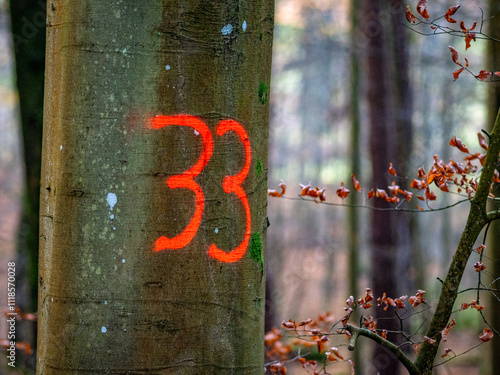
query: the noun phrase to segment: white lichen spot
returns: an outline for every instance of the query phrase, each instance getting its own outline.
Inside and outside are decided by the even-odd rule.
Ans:
[[[171,69],[171,66],[170,65],[166,65],[165,68],[167,71]]]
[[[113,210],[113,208],[116,204],[117,202],[117,198],[116,194],[110,192],[110,193],[107,194],[107,198],[106,198],[108,205],[109,203],[110,209],[111,210]]]
[[[102,325],[101,330],[102,333],[106,333],[107,331],[107,329],[104,325],[103,327]]]
[[[243,21],[242,26],[243,31],[245,32],[247,28],[247,22],[245,21]]]
[[[194,133],[197,137],[199,134],[200,134],[195,128]]]
[[[218,234],[219,230],[218,228],[215,228],[214,232],[217,234]]]
[[[221,31],[223,35],[229,35],[233,30],[233,26],[230,24],[228,24],[222,28]]]

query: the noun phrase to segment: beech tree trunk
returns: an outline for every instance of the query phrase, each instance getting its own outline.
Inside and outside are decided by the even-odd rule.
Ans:
[[[111,373],[169,374],[261,374],[264,363],[264,253],[266,238],[268,107],[274,2],[270,1],[153,0],[146,2],[127,0],[108,2],[90,0],[83,2],[65,0],[48,3],[47,61],[42,175],[39,298],[38,374]]]
[[[350,135],[350,151],[351,167],[352,173],[360,180],[361,164],[360,135],[361,128],[360,109],[361,90],[360,67],[360,61],[361,47],[359,43],[361,32],[361,26],[359,13],[359,9],[361,5],[361,0],[353,0],[351,3],[350,15],[351,23],[351,44],[350,61],[351,65],[350,78],[351,91],[350,92],[350,120],[351,124]],[[357,207],[359,200],[358,194],[349,194],[348,223],[349,274],[349,294],[355,297],[362,294],[358,284],[358,280],[360,271],[359,263],[361,247],[360,245],[361,241],[359,237],[360,223],[359,211]],[[353,353],[353,359],[356,366],[356,371],[364,374],[361,350],[355,350]],[[354,320],[358,320],[361,314],[355,312]],[[346,176],[348,182],[351,176]]]
[[[367,94],[369,110],[370,146],[372,182],[374,188],[385,189],[394,181],[400,186],[400,181],[390,177],[388,170],[390,162],[402,177],[406,175],[404,166],[400,160],[405,152],[410,153],[411,137],[411,99],[409,95],[409,87],[406,38],[400,34],[404,32],[398,24],[402,21],[396,16],[403,14],[398,1],[385,2],[378,0],[365,0],[363,12],[366,16],[363,23],[367,44],[366,50]],[[374,294],[378,295],[399,296],[396,272],[399,266],[398,259],[403,252],[399,252],[399,246],[409,248],[409,221],[403,218],[396,212],[383,210],[392,206],[381,200],[375,200],[373,206],[377,209],[372,212],[370,230],[373,274],[372,278]],[[399,362],[393,354],[379,344],[375,351],[372,363],[381,375],[394,375],[399,373]],[[399,324],[394,315],[377,308],[376,313],[378,328],[393,331],[399,330]],[[398,337],[389,332],[388,338],[397,343]]]

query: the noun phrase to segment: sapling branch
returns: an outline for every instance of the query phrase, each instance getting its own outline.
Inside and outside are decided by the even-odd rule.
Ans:
[[[349,323],[345,325],[344,329],[350,333],[350,336],[348,349],[351,351],[355,350],[357,340],[359,336],[364,336],[370,339],[386,348],[392,352],[408,371],[410,375],[420,375],[420,371],[415,365],[402,351],[399,346],[380,336],[375,332],[371,331],[367,329],[354,326]]]
[[[497,162],[500,151],[500,110],[499,110],[490,138],[488,149],[484,161],[482,176],[480,180],[475,194],[472,200],[467,222],[446,277],[442,285],[441,294],[428,330],[425,336],[435,338],[435,342],[431,343],[427,342],[423,343],[415,363],[417,367],[421,370],[422,374],[431,374],[434,360],[436,356],[441,337],[441,332],[446,326],[450,318],[453,307],[456,300],[461,279],[469,258],[472,253],[471,250],[481,231],[488,222],[488,215],[486,209],[487,201]]]

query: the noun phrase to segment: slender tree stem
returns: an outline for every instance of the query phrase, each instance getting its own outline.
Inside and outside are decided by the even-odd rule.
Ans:
[[[451,264],[446,278],[443,283],[440,297],[426,336],[435,339],[435,342],[431,344],[427,342],[423,343],[417,358],[415,364],[423,374],[431,374],[433,365],[441,338],[441,332],[445,327],[449,319],[452,312],[453,306],[456,300],[461,279],[474,244],[482,229],[491,219],[486,212],[486,205],[489,192],[495,169],[497,164],[500,151],[500,112],[499,110],[490,138],[489,146],[486,156],[480,181],[475,195],[471,202],[471,206],[467,222]]]
[[[401,351],[400,347],[378,335],[377,333],[364,328],[357,327],[350,324],[346,324],[345,328],[351,335],[349,343],[348,349],[352,351],[355,349],[356,343],[359,336],[364,336],[369,338],[392,352],[408,371],[410,375],[420,375],[420,371],[412,361]]]

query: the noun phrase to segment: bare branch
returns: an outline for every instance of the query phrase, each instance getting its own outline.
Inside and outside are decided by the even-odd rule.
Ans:
[[[344,329],[348,331],[351,335],[348,348],[352,352],[355,348],[356,342],[359,336],[364,336],[371,339],[377,343],[383,346],[392,352],[396,357],[405,367],[408,371],[410,375],[420,375],[420,371],[412,361],[403,353],[399,347],[386,339],[383,338],[376,333],[364,328],[357,327],[347,323]]]

